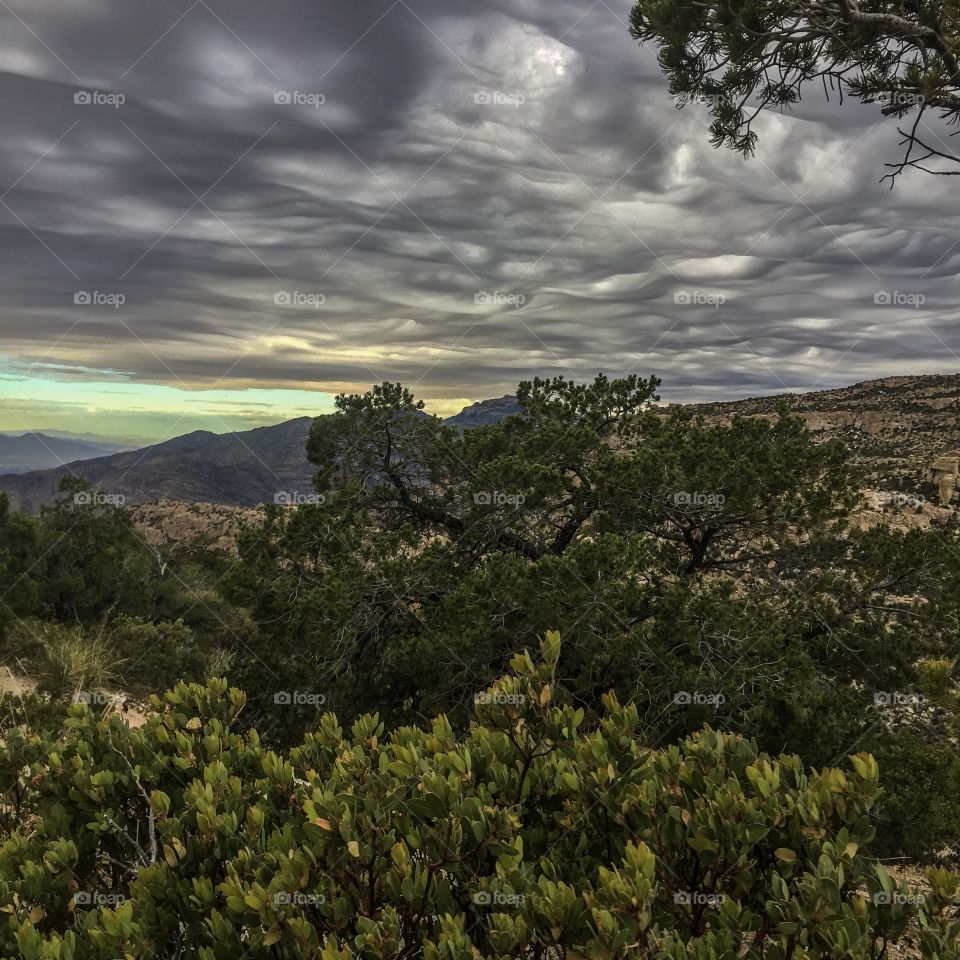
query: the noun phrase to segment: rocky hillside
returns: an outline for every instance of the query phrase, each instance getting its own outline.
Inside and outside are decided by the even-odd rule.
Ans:
[[[175,543],[203,543],[217,549],[236,552],[236,538],[242,527],[258,523],[264,516],[262,509],[237,507],[205,503],[190,503],[162,500],[138,505],[131,512],[133,523],[147,543],[155,547]]]
[[[725,419],[735,415],[776,415],[780,408],[801,416],[820,438],[843,440],[859,459],[880,469],[887,466],[896,472],[921,470],[942,452],[960,446],[960,375],[934,375],[893,377],[862,382],[849,387],[801,394],[785,394],[736,401],[698,405],[692,408],[710,420]]]

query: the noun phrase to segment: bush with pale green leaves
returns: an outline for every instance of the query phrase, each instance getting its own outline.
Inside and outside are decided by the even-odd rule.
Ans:
[[[180,686],[154,701],[146,725],[138,730],[76,704],[54,739],[23,725],[6,730],[0,753],[0,779],[12,785],[0,802],[5,837],[0,846],[0,957],[30,960],[114,960],[118,958],[373,958],[451,960],[534,958],[880,958],[896,943],[910,943],[926,958],[960,956],[956,875],[933,870],[923,892],[899,885],[868,855],[879,770],[870,755],[851,756],[847,767],[809,772],[795,756],[768,758],[742,737],[705,730],[663,750],[639,742],[637,710],[608,696],[604,716],[589,730],[555,679],[560,636],[548,633],[538,659],[516,655],[511,672],[477,697],[474,722],[462,737],[440,716],[429,729],[405,727],[386,735],[376,716],[361,717],[347,734],[328,713],[299,746],[282,755],[265,749],[255,732],[239,732],[244,696],[221,681]]]

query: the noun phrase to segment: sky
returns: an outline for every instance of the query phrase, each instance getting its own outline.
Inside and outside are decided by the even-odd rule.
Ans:
[[[707,400],[833,387],[885,375],[955,372],[960,366],[956,278],[960,264],[960,191],[953,180],[908,172],[891,192],[879,179],[899,153],[895,125],[876,106],[828,103],[814,92],[791,114],[762,117],[757,155],[751,162],[709,145],[703,106],[676,109],[652,49],[638,47],[626,29],[629,4],[615,0],[351,0],[164,0],[2,0],[0,15],[0,430],[57,429],[141,442],[201,429],[223,432],[331,410],[334,396],[386,380],[404,382],[438,414],[509,392],[529,376],[659,375],[666,400]]]

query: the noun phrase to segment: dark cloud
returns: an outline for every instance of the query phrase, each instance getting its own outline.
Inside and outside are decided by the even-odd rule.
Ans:
[[[35,361],[65,365],[73,378],[112,369],[152,383],[194,386],[256,384],[333,390],[387,378],[415,383],[420,394],[434,399],[497,396],[530,374],[659,373],[670,397],[710,397],[831,385],[880,374],[939,371],[957,366],[958,195],[945,182],[907,176],[893,193],[877,182],[884,160],[897,157],[896,131],[871,108],[806,100],[794,115],[764,117],[759,154],[753,162],[710,148],[699,106],[675,111],[651,51],[638,49],[625,30],[627,3],[511,0],[475,4],[435,0],[365,0],[359,3],[227,0],[77,0],[66,13],[54,0],[10,0],[0,15],[0,177],[0,281],[4,303],[0,354],[23,370]],[[79,91],[100,102],[75,103]]]

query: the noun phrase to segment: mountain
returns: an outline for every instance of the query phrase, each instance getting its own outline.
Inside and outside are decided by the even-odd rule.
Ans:
[[[222,435],[199,431],[142,449],[72,463],[68,466],[16,475],[0,476],[0,491],[8,494],[13,508],[33,512],[56,499],[59,481],[67,472],[87,479],[94,488],[132,505],[157,500],[213,503],[248,507],[275,502],[276,497],[306,495],[313,491],[312,480],[315,470],[306,458],[305,447],[312,420],[304,417],[277,425]]]
[[[478,402],[467,407],[459,413],[444,420],[445,425],[456,427],[461,430],[482,426],[495,424],[509,416],[520,412],[521,408],[515,396],[507,395],[502,397]]]
[[[306,459],[305,447],[312,419],[302,418],[273,426],[224,435],[200,431],[141,449],[72,462],[67,466],[0,477],[0,492],[8,493],[13,507],[33,512],[56,499],[59,480],[66,472],[82,476],[103,493],[122,496],[127,504],[136,505],[160,500],[248,507],[311,494],[314,468]],[[816,439],[842,439],[859,462],[868,466],[875,478],[889,480],[916,474],[940,453],[960,446],[960,375],[893,377],[863,382],[844,388],[687,406],[710,422],[723,422],[736,415],[774,417],[781,408],[804,418]],[[507,396],[476,403],[443,422],[462,430],[495,423],[520,410],[515,397]]]
[[[67,431],[51,428],[44,428],[40,430],[13,431],[10,435],[21,436],[31,433],[41,432],[47,436],[77,441],[87,441],[109,447],[116,447],[117,451],[139,449],[149,444],[149,441],[143,440],[136,441],[132,440],[109,439],[95,433],[79,433],[72,431]]]
[[[33,512],[57,499],[59,481],[68,473],[87,479],[96,490],[117,497],[130,506],[161,500],[188,503],[206,503],[237,507],[253,507],[288,496],[288,502],[313,493],[314,467],[307,461],[305,449],[312,418],[301,418],[272,426],[223,435],[199,431],[142,449],[105,456],[77,457],[67,464],[41,470],[12,472],[0,478],[0,493],[8,494],[13,508]],[[462,429],[493,423],[520,409],[514,397],[507,397],[475,403],[444,422]]]
[[[20,434],[0,433],[0,474],[21,473],[59,467],[71,463],[105,456],[131,449],[127,445],[47,433],[32,432]]]

